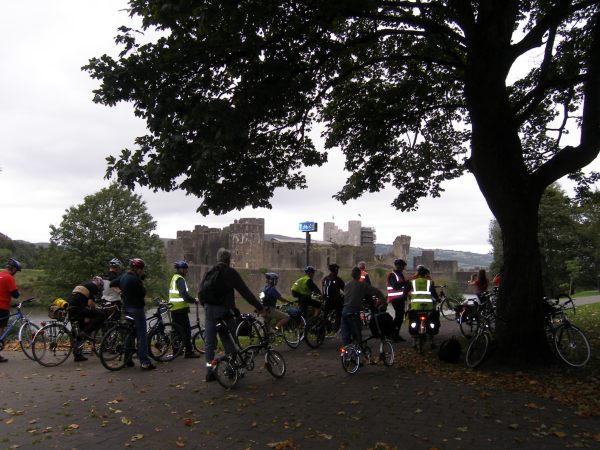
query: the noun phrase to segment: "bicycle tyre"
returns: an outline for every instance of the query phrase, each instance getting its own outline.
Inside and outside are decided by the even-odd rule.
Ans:
[[[486,357],[488,352],[489,346],[489,337],[487,332],[481,332],[476,335],[471,341],[467,349],[465,359],[466,363],[468,367],[474,369],[478,367],[482,364]]]
[[[183,332],[180,326],[175,323],[163,323],[158,324],[149,331],[148,336],[148,353],[151,358],[159,362],[168,362],[174,360],[182,353],[184,345]]]
[[[447,296],[440,304],[440,312],[443,317],[447,320],[452,321],[456,320],[456,312],[455,308],[459,306],[460,303],[456,300]]]
[[[282,332],[283,338],[286,343],[290,348],[294,349],[298,348],[303,338],[306,324],[304,319],[301,315],[296,317],[292,316],[286,324],[282,326]]]
[[[561,360],[570,366],[578,368],[585,366],[588,362],[591,355],[591,351],[589,343],[584,333],[576,326],[569,324],[561,324],[556,328],[554,336],[554,345],[557,353]]]
[[[194,350],[198,353],[203,354],[205,353],[205,349],[204,330],[202,329],[197,330],[192,337],[192,343]]]
[[[136,333],[135,328],[122,324],[118,324],[102,336],[99,348],[99,358],[103,366],[110,371],[116,371],[122,369],[127,364],[127,355],[132,356],[137,349],[135,344],[136,338]]]
[[[417,349],[420,355],[421,353],[421,356],[424,352],[424,345],[426,338],[427,335],[425,334],[421,334],[417,335],[417,337],[418,342],[417,343]]]
[[[269,373],[275,378],[281,379],[285,375],[286,371],[286,364],[284,359],[282,355],[278,352],[274,350],[268,350],[265,354],[265,366]]]
[[[97,356],[99,356],[100,350],[100,346],[103,336],[116,325],[120,322],[117,321],[106,321],[102,323],[100,328],[91,333],[91,351]]]
[[[354,374],[357,372],[360,365],[360,354],[354,345],[349,345],[342,348],[341,355],[341,363],[342,367],[346,373],[350,374]]]
[[[35,357],[33,354],[33,348],[32,348],[34,336],[39,329],[39,326],[30,321],[26,321],[20,326],[18,334],[18,338],[19,344],[23,352],[26,356],[28,358],[35,361]]]
[[[319,317],[313,317],[307,321],[305,331],[305,340],[308,346],[314,349],[317,348],[323,344],[325,336],[325,325],[323,319]]]
[[[465,338],[470,339],[476,334],[479,327],[479,324],[475,316],[470,314],[465,311],[462,311],[459,317],[459,325],[461,332]]]
[[[214,372],[216,379],[220,385],[226,389],[232,389],[237,383],[239,379],[239,372],[231,357],[229,355],[218,360]]]
[[[257,345],[264,341],[265,337],[262,328],[257,320],[245,318],[236,326],[235,337],[241,350],[253,345]]]
[[[73,345],[71,332],[61,323],[57,322],[53,322],[42,327],[35,335],[32,344],[32,352],[36,361],[40,364],[47,367],[57,366],[65,362],[70,355],[73,349]]]
[[[395,352],[391,341],[387,338],[380,341],[380,358],[383,362],[385,366],[390,367],[394,364],[395,358]]]

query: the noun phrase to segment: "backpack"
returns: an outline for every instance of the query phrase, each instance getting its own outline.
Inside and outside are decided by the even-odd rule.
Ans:
[[[203,278],[200,287],[199,296],[202,303],[210,305],[224,305],[224,294],[226,289],[223,272],[225,266],[221,264],[218,264],[209,269]]]
[[[462,349],[460,342],[454,337],[450,339],[446,340],[441,343],[438,353],[438,357],[442,360],[446,362],[453,363],[458,363],[461,357]]]

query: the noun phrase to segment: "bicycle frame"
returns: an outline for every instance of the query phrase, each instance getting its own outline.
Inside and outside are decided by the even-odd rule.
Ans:
[[[19,326],[22,324],[24,319],[26,320],[26,315],[22,313],[21,307],[22,309],[23,304],[27,303],[33,300],[33,297],[23,301],[16,305],[13,306],[17,308],[17,312],[10,314],[8,318],[9,322],[4,330],[4,331],[0,337],[0,345],[2,345],[6,339],[10,334],[15,327],[19,324]],[[10,319],[14,317],[13,321]]]

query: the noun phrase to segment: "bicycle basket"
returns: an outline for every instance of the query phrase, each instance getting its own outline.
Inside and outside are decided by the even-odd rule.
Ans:
[[[63,320],[65,319],[67,314],[67,310],[63,308],[59,307],[55,305],[50,305],[48,313],[48,317],[55,320]]]

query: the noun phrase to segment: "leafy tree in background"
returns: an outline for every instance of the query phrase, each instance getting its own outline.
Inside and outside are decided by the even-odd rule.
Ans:
[[[588,196],[586,201],[579,203],[569,198],[559,184],[553,184],[547,188],[541,199],[539,211],[539,225],[538,240],[540,244],[541,261],[545,295],[554,296],[561,293],[569,293],[573,284],[585,288],[595,287],[597,270],[600,260],[596,251],[598,239],[591,230],[597,230],[600,218],[594,214],[600,207],[600,197]],[[502,249],[502,234],[497,221],[493,220],[490,225],[490,243],[493,249],[494,258],[490,272],[496,273],[503,264]]]
[[[82,204],[68,208],[59,226],[50,225],[50,245],[44,253],[43,260],[46,271],[46,284],[55,291],[55,295],[67,295],[75,285],[95,275],[103,275],[107,270],[107,264],[109,260],[116,257],[124,263],[126,270],[128,260],[134,257],[141,257],[148,265],[147,284],[150,291],[156,293],[164,290],[168,282],[168,274],[164,257],[164,246],[158,235],[154,234],[156,223],[148,212],[140,196],[114,183],[92,195],[86,196]]]
[[[102,82],[94,101],[108,105],[129,100],[147,125],[148,134],[136,139],[137,149],[124,149],[118,158],[110,157],[108,172],[126,186],[142,185],[169,191],[178,188],[201,198],[200,213],[222,213],[247,206],[267,207],[276,187],[303,188],[302,166],[322,165],[328,155],[317,150],[308,135],[312,122],[324,123],[325,148],[341,148],[350,176],[335,197],[343,202],[390,186],[398,190],[393,206],[404,211],[414,209],[420,197],[440,195],[442,182],[460,176],[465,168],[473,174],[502,230],[505,270],[498,308],[503,319],[497,327],[501,354],[530,362],[550,352],[544,336],[541,303],[543,288],[538,240],[538,205],[546,186],[568,174],[576,174],[584,181],[578,171],[595,159],[600,149],[600,12],[599,0],[478,1],[468,0],[411,1],[389,0],[292,0],[280,1],[244,0],[130,0],[130,15],[142,17],[141,33],[122,26],[116,40],[125,47],[117,60],[106,55],[92,59],[84,69]],[[516,62],[538,57],[530,71],[517,79]],[[579,142],[564,143],[568,128],[579,127]],[[149,43],[142,31],[159,30]],[[465,148],[469,142],[472,149],[467,159]]]

